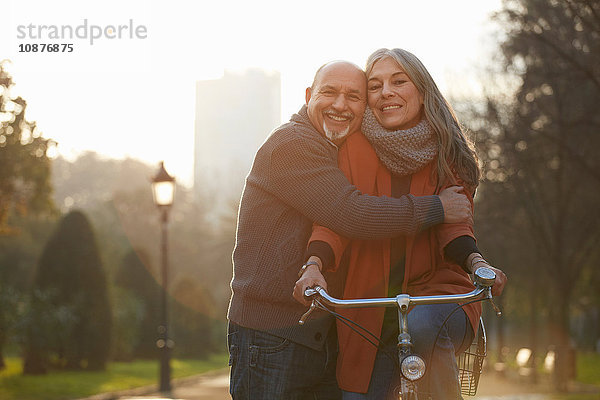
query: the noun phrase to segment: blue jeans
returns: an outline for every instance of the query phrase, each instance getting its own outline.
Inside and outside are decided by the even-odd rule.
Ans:
[[[295,400],[338,400],[342,397],[335,378],[335,371],[337,356],[337,340],[335,329],[331,329],[322,351],[317,351],[310,348],[264,332],[243,327],[231,322],[228,328],[228,342],[231,369],[230,382],[230,394],[234,400],[276,399]]]
[[[429,395],[434,400],[454,400],[461,399],[458,377],[458,369],[455,356],[466,349],[473,339],[474,334],[465,312],[461,309],[454,312],[442,328],[442,324],[448,315],[456,308],[456,304],[441,304],[437,305],[423,305],[415,307],[408,315],[408,325],[413,345],[413,353],[420,355],[424,360],[427,368],[425,376],[418,383],[420,398],[427,399]],[[343,400],[369,400],[392,399],[395,390],[399,385],[399,371],[396,364],[396,360],[389,357],[386,353],[392,354],[397,358],[397,350],[395,346],[391,346],[377,352],[375,363],[368,391],[366,394],[343,391]],[[440,332],[432,355],[434,344],[438,331]]]

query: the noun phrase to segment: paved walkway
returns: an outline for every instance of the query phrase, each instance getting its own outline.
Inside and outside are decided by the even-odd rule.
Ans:
[[[186,378],[177,379],[172,381],[172,391],[169,396],[165,396],[158,392],[157,384],[116,392],[100,394],[78,400],[140,400],[144,399],[149,400],[170,399],[193,400],[231,400],[229,393],[229,369],[225,368],[207,373]]]
[[[538,385],[534,385],[521,381],[509,380],[501,377],[492,371],[486,371],[481,376],[479,385],[477,395],[473,397],[465,397],[465,399],[488,400],[545,400],[549,399],[548,394],[551,388],[547,386]]]
[[[174,385],[172,394],[170,398],[174,399],[191,400],[231,400],[229,393],[229,368],[215,373],[202,375],[191,381],[187,384],[183,383],[178,385]]]
[[[229,382],[228,369],[218,371],[174,381],[172,394],[166,398],[156,391],[156,386],[136,389],[127,392],[99,395],[86,400],[147,400],[170,399],[193,400],[230,400],[228,389]],[[487,372],[482,375],[480,382],[478,393],[475,397],[465,397],[465,399],[482,400],[550,400],[551,385],[532,385],[522,381],[503,379],[492,372]],[[598,392],[598,387],[589,388]]]

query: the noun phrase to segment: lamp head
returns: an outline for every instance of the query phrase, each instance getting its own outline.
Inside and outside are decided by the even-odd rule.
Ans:
[[[175,178],[169,175],[164,166],[164,162],[161,161],[159,169],[156,175],[152,180],[152,190],[154,202],[158,207],[169,207],[173,204],[175,191]]]

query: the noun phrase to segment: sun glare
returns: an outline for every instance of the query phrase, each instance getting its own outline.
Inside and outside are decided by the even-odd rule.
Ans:
[[[225,70],[241,70],[255,68],[279,72],[281,77],[281,117],[284,122],[304,104],[304,91],[319,66],[330,60],[345,59],[362,66],[370,53],[380,47],[402,47],[414,52],[421,58],[443,90],[448,88],[446,80],[456,81],[466,66],[476,59],[481,49],[479,38],[484,37],[489,13],[500,6],[500,0],[477,1],[459,0],[451,4],[437,1],[402,3],[374,0],[367,7],[381,18],[365,18],[365,8],[350,6],[345,2],[308,0],[299,7],[273,0],[214,2],[175,2],[167,7],[161,2],[107,0],[101,5],[70,0],[56,0],[50,4],[41,0],[28,2],[11,2],[11,21],[0,32],[11,40],[0,40],[0,53],[9,55],[18,94],[27,100],[27,119],[37,122],[44,137],[56,140],[59,144],[54,153],[64,155],[91,150],[115,158],[131,156],[152,164],[164,158],[183,184],[191,185],[194,154],[192,150],[196,112],[195,81],[221,78]],[[46,54],[42,61],[37,54],[16,53],[16,28],[34,21],[37,25],[82,25],[86,19],[87,24],[108,27],[128,22],[147,28],[147,39],[97,39],[92,45],[84,40],[74,41],[75,51],[62,54]],[[428,34],[413,34],[424,30],[422,18],[392,18],[391,23],[381,23],[389,14],[380,13],[396,6],[403,16],[419,16],[427,13]],[[335,16],[335,23],[323,22],[325,16]],[[269,15],[256,12],[262,9],[270,9]],[[471,49],[468,56],[463,55],[465,47]]]

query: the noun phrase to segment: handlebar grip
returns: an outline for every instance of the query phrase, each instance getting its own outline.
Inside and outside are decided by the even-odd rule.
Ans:
[[[318,294],[319,294],[319,290],[322,288],[320,286],[316,286],[313,288],[306,288],[304,292],[304,298],[307,300],[311,300],[311,298]]]
[[[494,283],[496,278],[496,274],[492,269],[485,267],[479,267],[474,273],[474,277],[475,283],[483,287],[491,287]]]

